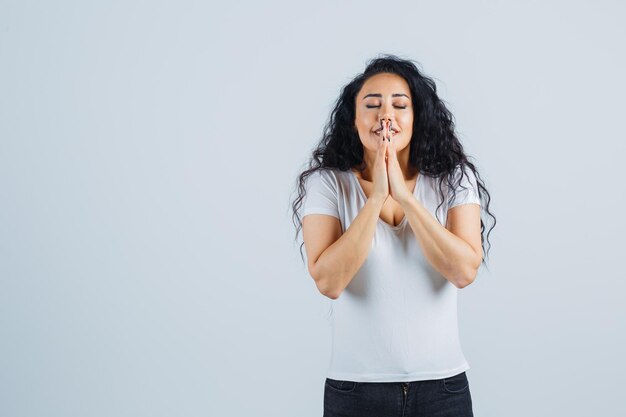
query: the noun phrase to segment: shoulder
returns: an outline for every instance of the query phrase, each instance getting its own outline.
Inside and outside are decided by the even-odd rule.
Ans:
[[[476,182],[477,182],[475,174],[469,166],[464,164],[459,164],[454,168],[453,172],[449,175],[449,179],[451,183],[456,189],[460,188],[462,189],[467,187],[476,188]]]
[[[470,167],[466,165],[458,165],[454,170],[451,176],[448,180],[445,185],[448,189],[448,210],[458,205],[470,203],[481,204],[476,175]]]
[[[321,168],[311,173],[309,177],[311,181],[321,182],[328,186],[332,186],[333,188],[337,189],[341,188],[341,184],[345,182],[347,173],[336,168]]]
[[[474,174],[472,170],[468,165],[464,164],[458,164],[454,169],[453,174],[453,178],[458,179],[464,177],[474,178]]]

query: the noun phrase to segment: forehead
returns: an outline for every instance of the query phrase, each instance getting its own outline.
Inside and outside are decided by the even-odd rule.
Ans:
[[[379,98],[381,93],[384,96],[402,94],[411,97],[411,93],[408,84],[404,78],[396,74],[383,73],[377,74],[365,81],[359,95],[362,97],[374,95],[378,95]]]

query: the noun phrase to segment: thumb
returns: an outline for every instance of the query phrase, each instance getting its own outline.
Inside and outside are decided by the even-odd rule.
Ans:
[[[381,159],[384,161],[386,157],[387,150],[385,141],[382,141],[379,145],[378,153],[377,154],[377,158]]]

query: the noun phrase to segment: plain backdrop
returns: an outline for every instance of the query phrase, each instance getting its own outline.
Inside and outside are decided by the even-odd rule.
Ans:
[[[625,190],[623,176],[626,137],[624,130],[626,7],[619,1],[258,2],[122,1],[0,1],[0,416],[322,416],[324,380],[330,353],[329,300],[319,293],[301,258],[290,213],[296,178],[308,161],[342,87],[364,69],[369,59],[388,53],[415,60],[426,75],[435,78],[440,95],[454,115],[459,138],[485,181],[498,223],[490,236],[489,259],[472,285],[459,291],[459,326],[476,416],[626,416],[623,394],[625,370]]]

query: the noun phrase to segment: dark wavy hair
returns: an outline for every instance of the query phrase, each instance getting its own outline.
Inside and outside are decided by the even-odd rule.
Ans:
[[[300,174],[296,181],[298,196],[292,204],[293,213],[292,218],[296,227],[296,242],[302,227],[302,220],[299,213],[305,193],[305,182],[307,177],[317,170],[335,168],[345,172],[352,167],[361,171],[365,168],[363,145],[354,126],[356,111],[355,100],[365,81],[374,75],[381,73],[397,74],[406,80],[411,91],[414,114],[413,134],[410,143],[409,165],[418,169],[420,174],[437,179],[441,201],[436,212],[444,201],[442,186],[444,179],[454,196],[465,171],[465,167],[469,167],[476,177],[481,204],[481,209],[493,218],[493,225],[486,237],[487,241],[491,231],[495,227],[496,219],[489,210],[490,196],[473,163],[469,161],[455,132],[454,117],[437,95],[435,82],[418,69],[413,61],[402,59],[394,55],[386,55],[371,60],[363,73],[358,75],[343,88],[323,132],[323,136],[313,153],[306,170]],[[481,244],[483,248],[482,263],[485,263],[485,224],[481,216]],[[463,171],[456,184],[452,183],[455,169],[460,165]],[[300,252],[303,262],[302,249],[302,241]]]

